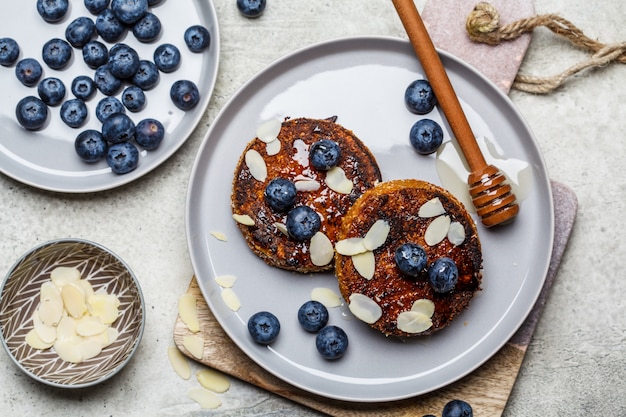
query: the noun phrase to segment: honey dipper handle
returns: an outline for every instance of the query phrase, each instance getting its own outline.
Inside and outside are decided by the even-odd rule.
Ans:
[[[438,54],[422,20],[412,0],[392,0],[397,12],[414,49],[437,98],[438,103],[444,114],[472,172],[485,167],[486,162],[464,113],[459,101]]]

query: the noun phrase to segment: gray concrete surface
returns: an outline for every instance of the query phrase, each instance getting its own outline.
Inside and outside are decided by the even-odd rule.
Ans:
[[[0,175],[0,270],[2,275],[25,250],[46,240],[63,236],[86,237],[114,249],[134,268],[143,286],[149,316],[142,346],[122,376],[89,391],[68,392],[49,389],[23,375],[2,351],[0,355],[0,407],[3,415],[76,416],[175,416],[179,415],[264,416],[318,415],[312,411],[233,379],[231,389],[220,397],[224,403],[219,410],[202,412],[184,395],[193,382],[181,380],[171,371],[166,352],[171,343],[178,295],[184,292],[192,274],[184,231],[184,204],[190,170],[202,138],[221,107],[243,83],[274,60],[298,48],[324,40],[353,35],[383,35],[406,37],[389,0],[289,1],[268,0],[267,12],[258,20],[246,20],[239,15],[234,0],[216,0],[215,4],[221,29],[222,53],[217,85],[206,115],[188,142],[173,157],[149,175],[127,187],[95,195],[62,195],[39,191]],[[579,212],[567,251],[506,410],[504,417],[569,416],[626,416],[626,293],[623,217],[626,206],[626,180],[623,173],[626,131],[623,106],[626,99],[626,66],[617,64],[579,74],[551,95],[539,96],[513,91],[510,96],[530,125],[543,151],[551,177],[574,189],[579,199]],[[537,13],[557,13],[572,21],[591,36],[605,42],[626,41],[626,3],[621,1],[543,0],[535,3]],[[520,72],[535,74],[553,74],[586,57],[544,29],[535,33]],[[96,212],[100,221],[94,226],[89,222]]]

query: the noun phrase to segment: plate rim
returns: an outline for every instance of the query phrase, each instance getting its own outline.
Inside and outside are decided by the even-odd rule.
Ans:
[[[462,67],[491,86],[494,93],[507,102],[515,109],[515,115],[530,134],[541,166],[545,172],[544,185],[550,196],[546,203],[549,209],[545,217],[549,224],[549,239],[546,250],[548,263],[542,268],[541,285],[534,289],[532,298],[524,312],[500,343],[494,348],[483,359],[447,381],[434,385],[429,389],[396,396],[367,397],[367,398],[328,393],[313,389],[303,384],[280,375],[268,365],[249,354],[237,344],[227,325],[225,327],[219,315],[214,315],[220,326],[233,342],[237,346],[256,364],[281,380],[304,391],[326,398],[357,403],[370,403],[402,400],[426,394],[456,382],[476,370],[500,351],[523,324],[534,307],[543,289],[550,265],[554,243],[555,211],[551,184],[544,156],[529,125],[513,104],[509,97],[500,90],[494,83],[472,66],[449,52],[437,48],[438,54],[445,60],[449,60]],[[195,159],[189,179],[186,200],[185,219],[188,247],[193,268],[201,292],[210,310],[213,310],[211,298],[207,289],[197,271],[195,255],[192,247],[194,231],[190,229],[191,207],[193,200],[194,179],[201,168],[201,157],[211,143],[210,139],[223,115],[229,111],[232,104],[253,84],[272,70],[300,56],[319,49],[341,48],[343,44],[368,42],[373,41],[401,45],[410,49],[410,42],[406,39],[394,36],[360,35],[336,38],[311,44],[288,53],[271,62],[248,80],[235,92],[220,110],[203,138]]]

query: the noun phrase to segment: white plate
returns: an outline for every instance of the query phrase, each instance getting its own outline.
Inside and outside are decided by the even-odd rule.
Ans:
[[[15,67],[0,67],[0,83],[3,93],[0,97],[0,172],[26,184],[46,190],[73,193],[95,192],[114,188],[138,179],[160,165],[181,147],[200,121],[209,102],[217,76],[220,43],[217,18],[212,2],[204,0],[164,0],[151,10],[162,21],[162,36],[151,43],[139,43],[130,31],[121,41],[136,49],[142,59],[152,60],[153,52],[159,44],[167,42],[177,46],[182,54],[181,68],[170,74],[161,73],[159,85],[146,93],[147,107],[139,113],[128,113],[135,122],[150,116],[161,121],[166,129],[166,136],[157,150],[140,152],[139,166],[129,174],[119,175],[112,173],[104,160],[94,164],[83,163],[74,152],[74,141],[79,132],[89,127],[100,131],[101,125],[95,115],[96,103],[105,96],[100,93],[86,102],[91,115],[86,125],[77,129],[70,128],[61,121],[59,114],[60,106],[51,107],[50,124],[42,131],[30,132],[20,127],[15,118],[15,106],[20,99],[28,95],[38,96],[36,87],[24,87],[15,76]],[[70,83],[76,75],[94,75],[83,61],[81,49],[73,49],[73,62],[66,69],[58,71],[48,68],[41,58],[41,48],[46,41],[54,37],[65,39],[64,33],[67,24],[80,15],[96,18],[85,9],[82,0],[73,0],[68,15],[62,22],[54,24],[45,23],[36,11],[35,2],[6,2],[3,6],[3,21],[1,37],[13,37],[21,47],[20,59],[30,57],[38,59],[45,71],[42,77],[53,76],[60,78],[67,87],[67,98],[71,98]],[[201,93],[200,103],[192,110],[187,112],[177,109],[168,97],[171,83],[180,79],[189,79],[196,83]],[[210,48],[199,55],[190,52],[184,42],[183,35],[188,26],[201,23],[210,31],[212,39]]]
[[[330,309],[330,323],[342,326],[349,336],[349,347],[345,357],[333,362],[323,360],[315,349],[315,336],[300,329],[296,316],[299,306],[309,299],[314,287],[327,287],[339,292],[333,274],[298,275],[267,266],[250,251],[231,217],[230,200],[232,175],[241,152],[261,122],[273,117],[308,117],[321,118],[337,115],[339,123],[355,132],[376,155],[384,180],[413,177],[438,183],[433,157],[421,157],[411,150],[407,133],[418,116],[408,113],[403,102],[404,89],[412,80],[423,77],[422,69],[407,41],[391,38],[367,37],[343,39],[308,47],[277,61],[244,85],[217,116],[200,149],[190,180],[187,204],[187,234],[192,263],[202,292],[219,323],[239,347],[258,364],[285,381],[310,392],[335,399],[363,402],[396,400],[429,392],[457,380],[482,364],[503,346],[525,319],[541,290],[548,268],[553,239],[553,209],[549,180],[542,157],[529,129],[506,96],[472,68],[443,52],[442,58],[476,134],[496,139],[507,156],[527,161],[532,165],[533,177],[529,195],[521,204],[520,214],[513,224],[491,230],[478,226],[484,252],[484,289],[475,298],[468,309],[447,328],[430,337],[418,337],[405,342],[385,337],[352,317],[345,307]],[[281,335],[269,348],[252,343],[246,327],[248,317],[259,310],[270,310],[281,320]],[[233,288],[241,301],[241,309],[235,313],[226,307],[214,278],[225,273],[239,277]],[[218,240],[210,234],[217,231],[227,235],[227,243]],[[429,116],[440,118],[436,111]]]

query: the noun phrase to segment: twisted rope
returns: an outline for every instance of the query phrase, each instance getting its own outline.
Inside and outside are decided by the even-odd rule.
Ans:
[[[564,37],[576,46],[591,52],[591,56],[587,59],[566,69],[562,73],[547,77],[540,77],[518,74],[513,84],[513,88],[526,92],[543,94],[552,92],[565,82],[569,77],[585,69],[604,66],[613,62],[626,63],[626,42],[610,44],[604,44],[588,37],[571,22],[555,14],[545,14],[519,20],[508,25],[500,26],[500,18],[497,10],[490,4],[482,2],[477,4],[466,20],[466,29],[471,40],[492,45],[497,45],[504,41],[513,40],[526,33],[532,32],[537,27],[544,26],[556,34]]]

